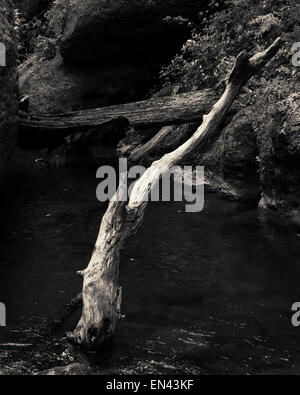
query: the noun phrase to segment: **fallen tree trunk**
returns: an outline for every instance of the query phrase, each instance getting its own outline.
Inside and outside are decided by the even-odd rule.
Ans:
[[[117,145],[120,140],[125,137],[126,127],[130,125],[138,129],[149,128],[157,126],[180,124],[187,122],[202,120],[204,114],[207,113],[216,99],[216,93],[212,90],[207,90],[200,92],[186,93],[171,97],[158,97],[148,100],[139,102],[67,113],[52,115],[37,115],[31,114],[27,119],[21,113],[21,118],[17,142],[17,146],[24,149],[41,149],[48,148],[52,150],[57,148],[65,143],[66,137],[72,136],[76,136],[76,140],[80,140],[84,142],[90,142],[95,140],[100,141],[107,139],[113,144]]]
[[[24,128],[28,131],[33,130],[41,131],[39,132],[47,131],[62,130],[60,131],[70,130],[70,134],[74,134],[74,129],[85,128],[100,126],[117,118],[126,118],[132,126],[138,128],[171,125],[179,123],[185,123],[193,121],[202,120],[203,114],[207,113],[216,99],[216,93],[212,90],[205,90],[205,91],[185,93],[174,96],[162,97],[158,97],[148,100],[139,102],[74,112],[66,113],[55,115],[31,115],[29,119],[25,119],[21,120],[20,125],[21,129]]]
[[[120,315],[120,290],[118,282],[120,251],[127,237],[133,234],[138,230],[142,223],[152,185],[162,176],[162,170],[179,164],[195,150],[205,145],[218,136],[220,126],[226,113],[248,80],[268,62],[277,52],[281,42],[280,37],[265,51],[250,58],[245,51],[239,55],[229,79],[224,93],[221,98],[214,106],[209,115],[205,116],[203,123],[193,136],[177,149],[170,153],[165,155],[151,166],[135,184],[130,197],[128,205],[122,200],[126,192],[123,187],[126,183],[122,181],[116,194],[110,203],[107,211],[102,220],[100,231],[94,250],[92,258],[87,268],[83,272],[83,306],[81,319],[73,334],[68,334],[68,338],[73,342],[88,350],[101,350],[110,343],[115,333],[116,323]],[[123,173],[122,180],[127,176]]]

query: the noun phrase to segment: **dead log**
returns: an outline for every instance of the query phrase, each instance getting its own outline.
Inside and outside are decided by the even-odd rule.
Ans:
[[[177,142],[179,146],[178,140],[179,136],[181,139],[183,134],[186,140],[186,136],[190,131],[193,124],[189,122],[189,124],[178,125],[168,126],[163,127],[156,135],[143,145],[137,147],[132,150],[129,156],[129,162],[134,163],[138,163],[144,159],[152,153],[156,151],[160,151],[165,140],[169,137],[174,136],[175,143]],[[179,130],[181,132],[178,134]]]
[[[53,115],[42,114],[38,115],[31,114],[31,115],[20,113],[20,124],[16,146],[23,149],[49,149],[50,153],[55,150],[64,145],[66,140],[69,145],[71,137],[72,142],[89,143],[96,141],[105,142],[107,140],[111,146],[116,146],[121,139],[125,137],[126,131],[129,125],[140,129],[158,126],[180,124],[194,120],[202,120],[204,114],[210,109],[216,98],[216,93],[212,90],[204,90],[206,91],[181,94],[175,97],[156,97],[149,100],[133,103],[107,107]],[[178,92],[175,89],[173,95]]]
[[[111,344],[116,328],[117,321],[121,318],[121,305],[122,291],[118,284],[119,278],[119,269],[120,251],[125,240],[126,228],[127,224],[126,219],[126,201],[123,196],[127,191],[121,179],[121,183],[115,196],[110,203],[108,208],[102,220],[98,238],[94,250],[93,256],[87,269],[79,273],[84,279],[82,296],[83,308],[83,314],[75,332],[67,334],[67,338],[71,343],[76,344],[87,350],[98,351],[108,348]],[[123,180],[128,175],[124,174]]]
[[[141,226],[152,185],[162,176],[162,170],[179,164],[184,160],[194,151],[207,144],[207,142],[216,139],[221,124],[225,115],[247,81],[269,61],[274,57],[280,47],[281,39],[279,38],[265,51],[257,54],[250,59],[245,50],[238,56],[224,92],[221,98],[214,106],[209,115],[205,116],[201,126],[190,139],[174,151],[165,155],[151,166],[136,183],[133,189],[127,206],[120,196],[124,197],[124,181],[122,181],[116,195],[112,200],[102,220],[100,231],[94,250],[92,258],[87,268],[83,272],[83,306],[81,319],[74,333],[67,335],[70,340],[85,349],[99,351],[104,347],[110,344],[115,333],[116,323],[120,315],[120,291],[118,277],[119,269],[120,251],[127,237],[135,233]],[[122,180],[126,177],[123,173]]]
[[[85,142],[102,141],[109,140],[110,145],[117,145],[120,140],[125,137],[126,129],[129,125],[140,129],[158,126],[179,124],[196,120],[202,120],[204,114],[210,109],[216,98],[216,93],[212,90],[204,90],[206,91],[181,94],[175,97],[157,97],[149,100],[133,103],[107,107],[53,115],[45,115],[47,114],[36,115],[32,114],[28,116],[20,113],[21,118],[17,142],[18,147],[24,149],[43,149],[47,148],[52,151],[63,145],[67,137]]]
[[[207,113],[216,99],[216,93],[212,90],[205,90],[205,91],[185,93],[176,96],[160,97],[153,98],[149,100],[132,103],[67,113],[52,115],[36,115],[32,114],[28,119],[21,120],[20,125],[21,129],[25,127],[27,131],[32,130],[44,131],[63,130],[70,129],[70,135],[74,133],[74,128],[87,128],[99,126],[117,118],[126,118],[132,126],[138,128],[147,128],[155,126],[160,126],[171,125],[179,123],[185,123],[193,121],[202,120],[203,114]]]

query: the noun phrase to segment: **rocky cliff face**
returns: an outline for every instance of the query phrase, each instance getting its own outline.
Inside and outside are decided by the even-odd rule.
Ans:
[[[265,116],[261,118],[257,128],[257,137],[259,152],[260,183],[262,192],[262,196],[259,204],[260,214],[263,219],[271,218],[276,220],[277,215],[285,216],[296,229],[300,230],[300,93],[294,93],[286,98],[278,102],[271,116]]]
[[[277,2],[267,0],[260,4],[249,1],[237,1],[225,10],[216,13],[205,30],[188,41],[179,57],[177,57],[166,72],[167,80],[173,80],[179,73],[181,89],[190,91],[215,86],[221,93],[226,76],[232,66],[234,58],[242,50],[255,52],[263,49],[280,35],[286,39],[276,58],[272,60],[262,72],[250,81],[247,88],[236,101],[237,109],[236,113],[223,129],[219,139],[207,151],[195,153],[194,163],[204,165],[207,182],[214,189],[233,198],[252,200],[258,204],[260,216],[264,219],[282,219],[300,229],[300,124],[299,120],[300,108],[299,94],[300,68],[293,65],[291,49],[294,42],[299,41],[297,26],[300,6],[288,0]],[[252,48],[255,41],[256,49]]]
[[[17,131],[17,114],[18,110],[17,99],[18,86],[17,82],[16,55],[13,37],[12,16],[12,4],[8,1],[4,0],[0,0],[0,42],[4,44],[6,56],[6,66],[0,66],[0,150],[0,185],[2,183],[8,161],[15,143]]]

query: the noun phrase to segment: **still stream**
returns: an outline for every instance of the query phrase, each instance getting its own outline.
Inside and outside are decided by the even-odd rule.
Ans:
[[[258,222],[256,206],[229,201],[207,192],[204,212],[186,214],[182,203],[151,203],[147,210],[143,227],[136,236],[130,239],[122,253],[120,281],[123,288],[123,313],[125,317],[120,323],[114,347],[110,354],[90,357],[94,366],[101,374],[187,374],[209,374],[300,373],[300,328],[294,328],[291,323],[291,305],[300,300],[300,237],[290,229],[279,230],[262,228]],[[97,184],[94,168],[50,169],[41,163],[35,163],[38,153],[16,151],[1,199],[0,247],[0,299],[7,307],[7,328],[0,331],[0,370],[2,374],[27,374],[70,363],[63,332],[73,330],[81,312],[71,319],[60,334],[48,335],[46,322],[81,290],[82,282],[75,272],[86,267],[92,252],[105,206],[97,201],[95,193]]]

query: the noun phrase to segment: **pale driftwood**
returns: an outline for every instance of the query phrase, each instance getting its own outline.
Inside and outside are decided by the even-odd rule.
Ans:
[[[143,220],[145,209],[148,201],[147,197],[151,190],[151,186],[156,182],[157,178],[162,176],[162,169],[168,169],[181,163],[197,149],[200,149],[210,141],[216,138],[221,123],[226,113],[241,90],[248,80],[276,54],[279,48],[280,42],[279,38],[266,51],[256,55],[249,60],[246,52],[241,53],[236,60],[235,66],[228,81],[225,91],[221,98],[214,106],[209,115],[204,116],[204,120],[201,126],[189,140],[174,151],[165,155],[158,161],[153,163],[136,183],[132,191],[127,209],[130,220],[134,225],[138,228]]]
[[[88,350],[100,350],[105,346],[110,343],[114,335],[117,321],[120,316],[120,290],[118,282],[120,251],[127,237],[135,233],[141,225],[151,187],[162,175],[162,169],[169,168],[180,163],[189,156],[192,152],[218,136],[219,127],[226,113],[246,82],[276,54],[280,46],[280,37],[265,51],[256,55],[249,59],[246,52],[241,53],[238,57],[224,93],[221,98],[214,106],[209,115],[205,116],[201,126],[189,140],[174,151],[164,156],[152,165],[136,183],[132,191],[127,207],[125,202],[118,199],[121,194],[124,198],[123,181],[115,197],[110,203],[107,211],[103,218],[98,238],[90,264],[83,273],[84,280],[83,285],[83,307],[81,319],[73,334],[69,334],[69,339]]]
[[[74,344],[79,344],[83,348],[87,350],[99,350],[108,347],[111,343],[116,327],[117,320],[121,318],[121,307],[122,291],[118,284],[119,278],[119,264],[121,247],[125,240],[124,236],[127,224],[126,219],[126,201],[123,196],[127,189],[122,189],[122,182],[115,197],[110,203],[108,208],[102,220],[98,238],[94,250],[93,256],[87,269],[78,273],[84,277],[82,297],[83,305],[83,313],[75,332],[67,334],[68,339]]]

